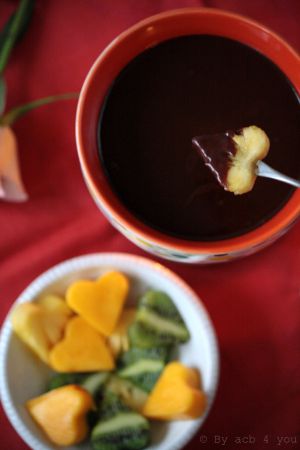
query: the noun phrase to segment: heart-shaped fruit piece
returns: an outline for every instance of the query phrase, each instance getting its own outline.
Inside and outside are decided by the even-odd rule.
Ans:
[[[120,317],[127,295],[129,287],[128,279],[122,273],[113,271],[105,274],[96,281],[80,280],[73,283],[68,289],[66,295],[67,302],[71,309],[72,309],[85,319],[88,323],[105,336],[108,336],[112,334]]]
[[[23,342],[30,347],[32,351],[38,355],[44,362],[48,363],[48,358],[49,352],[52,346],[61,339],[65,325],[72,314],[72,312],[62,298],[52,295],[48,295],[43,297],[35,302],[18,304],[14,309],[11,316],[12,325],[13,329]]]
[[[74,445],[84,440],[88,432],[88,427],[86,419],[86,413],[94,407],[93,399],[89,393],[84,389],[76,385],[68,385],[51,391],[45,394],[30,400],[25,404],[32,417],[52,442],[58,445],[65,446]]]
[[[50,364],[55,371],[62,372],[87,372],[105,370],[112,370],[115,364],[111,353],[106,342],[105,338],[86,322],[82,317],[78,316],[70,319],[66,326],[64,339],[55,345],[51,351],[49,357]]]
[[[202,415],[206,406],[206,398],[205,394],[200,388],[200,377],[198,372],[194,369],[186,367],[179,362],[175,361],[168,364],[161,375],[149,396],[143,409],[143,413],[146,417],[159,420],[169,420],[190,419],[198,417]]]

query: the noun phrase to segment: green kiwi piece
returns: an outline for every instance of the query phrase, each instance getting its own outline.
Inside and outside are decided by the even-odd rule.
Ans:
[[[127,366],[118,372],[118,376],[122,378],[126,379],[130,381],[141,389],[149,393],[150,393],[159,377],[165,365],[164,360],[152,359],[141,359]]]
[[[169,361],[171,352],[173,350],[171,346],[162,346],[158,347],[145,348],[137,347],[132,347],[127,351],[120,355],[118,362],[118,366],[121,368],[132,364],[142,359],[156,359],[164,361],[165,363]]]
[[[96,372],[94,373],[58,373],[53,376],[50,380],[48,386],[48,390],[52,390],[70,384],[75,384],[80,386],[87,390],[92,396],[96,395],[100,392],[108,378],[109,375],[108,372]]]
[[[99,410],[99,419],[91,433],[91,442],[93,450],[141,450],[147,447],[150,441],[150,426],[148,420],[138,413],[133,411],[123,403],[121,399],[114,393],[106,389]]]
[[[141,411],[148,397],[148,393],[143,390],[135,385],[130,381],[126,379],[121,378],[116,375],[112,375],[109,379],[106,385],[107,389],[119,396],[124,403],[131,408],[136,411]]]
[[[141,298],[139,302],[135,322],[147,330],[148,334],[157,336],[153,345],[157,345],[158,342],[163,344],[172,343],[183,343],[188,341],[190,337],[190,334],[178,310],[172,300],[166,293],[158,291],[147,291]]]

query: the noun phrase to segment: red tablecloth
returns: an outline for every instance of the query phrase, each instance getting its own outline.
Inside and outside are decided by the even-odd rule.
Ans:
[[[241,444],[233,442],[238,437],[251,437],[249,445],[253,449],[274,449],[282,436],[281,447],[294,448],[300,444],[299,427],[299,353],[300,331],[299,320],[300,294],[300,223],[270,248],[258,254],[236,262],[212,267],[188,266],[168,262],[164,263],[186,280],[202,298],[212,318],[218,335],[221,352],[221,379],[216,401],[205,425],[186,449],[213,449],[221,446],[219,435],[227,439],[226,448],[241,448]],[[0,312],[2,321],[14,299],[32,279],[55,263],[82,253],[109,251],[120,251],[146,255],[113,229],[97,209],[90,197],[82,179],[76,154],[74,132],[75,100],[44,107],[31,113],[17,123],[15,127],[19,142],[23,176],[31,198],[26,204],[12,204],[0,203]],[[79,90],[89,67],[103,48],[120,32],[144,17],[172,8],[188,6],[202,6],[217,7],[238,12],[260,21],[279,33],[300,51],[300,0],[185,0],[63,0],[57,1],[39,0],[30,29],[15,51],[7,71],[9,106],[54,93]],[[0,417],[0,450],[23,450],[28,448],[13,430],[2,411]],[[1,25],[17,2],[2,0],[0,6],[0,19]],[[299,444],[292,444],[289,439],[296,437]]]

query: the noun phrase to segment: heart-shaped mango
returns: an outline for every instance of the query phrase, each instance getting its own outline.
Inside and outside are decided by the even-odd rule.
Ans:
[[[106,342],[105,338],[101,335],[80,316],[77,316],[70,319],[65,328],[65,337],[52,348],[49,357],[50,364],[55,371],[60,372],[88,372],[106,370],[112,370],[115,366],[114,360]]]
[[[86,413],[94,407],[93,399],[85,389],[75,385],[67,385],[53,390],[45,394],[30,400],[26,403],[26,407],[33,418],[40,427],[52,442],[58,445],[65,446],[74,445],[82,441],[88,433],[88,427],[86,417]]]
[[[48,363],[49,352],[52,346],[62,338],[65,325],[72,314],[72,312],[63,299],[57,296],[51,295],[47,295],[34,302],[23,303],[16,306],[13,311],[11,317],[12,327],[14,331],[26,345],[46,363]]]
[[[88,323],[105,336],[109,336],[113,333],[122,311],[127,295],[129,287],[128,279],[120,272],[113,271],[105,274],[95,281],[81,280],[74,282],[68,289],[66,295],[67,305],[85,319]]]
[[[205,394],[200,388],[200,377],[198,372],[194,369],[186,367],[179,362],[175,361],[168,364],[155,385],[146,402],[143,409],[143,413],[146,417],[159,420],[171,420],[192,419],[202,415],[206,407],[206,398]]]

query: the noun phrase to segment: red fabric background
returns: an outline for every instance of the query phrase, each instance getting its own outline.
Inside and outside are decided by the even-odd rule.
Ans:
[[[288,234],[264,251],[240,261],[212,267],[192,267],[168,262],[164,263],[186,280],[202,298],[216,327],[222,356],[220,385],[214,406],[203,428],[186,448],[190,450],[202,448],[213,449],[218,447],[215,436],[228,437],[226,448],[242,448],[233,441],[238,436],[253,436],[257,442],[251,445],[251,449],[276,448],[277,437],[297,437],[299,446],[299,402],[300,282],[300,222]],[[100,213],[89,196],[81,176],[75,148],[74,131],[75,101],[70,101],[44,107],[31,113],[17,123],[15,127],[19,142],[23,176],[31,198],[23,205],[0,203],[0,317],[2,321],[15,298],[33,278],[52,265],[70,257],[90,252],[117,251],[146,255],[113,229]],[[9,106],[54,93],[79,90],[89,67],[102,49],[120,32],[141,19],[164,10],[187,6],[202,6],[217,7],[242,13],[263,23],[279,33],[300,51],[300,2],[296,0],[173,0],[59,0],[41,0],[37,2],[34,18],[29,31],[15,51],[6,73]],[[24,450],[28,448],[12,429],[3,412],[0,415],[0,450]],[[0,26],[16,5],[16,1],[2,0],[0,4]],[[201,442],[203,434],[208,438],[206,443]],[[296,448],[291,444],[281,445],[287,448]],[[270,443],[262,441],[267,434]]]

